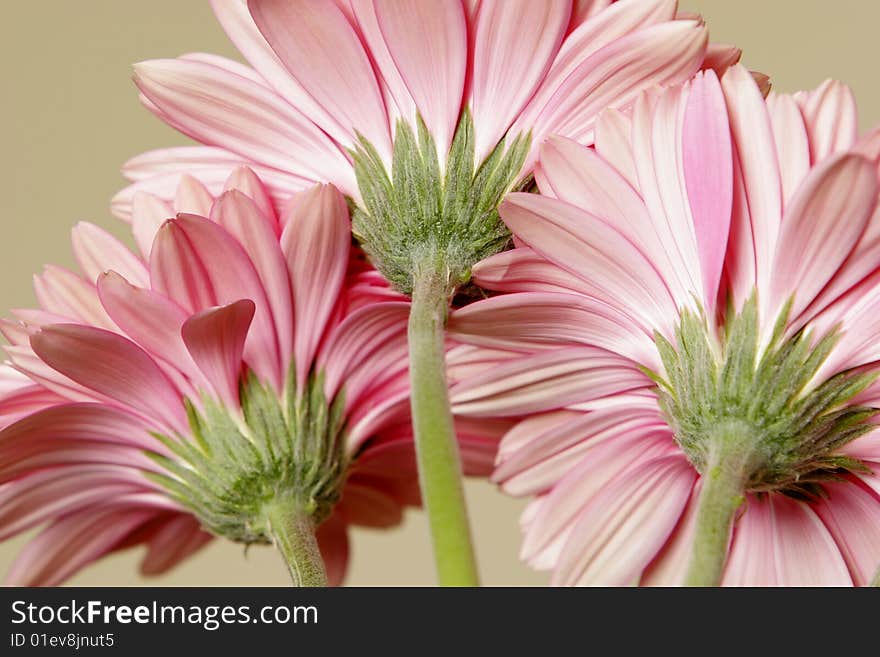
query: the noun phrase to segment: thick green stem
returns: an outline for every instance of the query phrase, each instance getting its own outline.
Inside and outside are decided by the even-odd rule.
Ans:
[[[728,553],[731,531],[737,510],[744,501],[744,492],[753,464],[754,445],[750,441],[751,437],[738,426],[720,426],[703,472],[702,483],[698,505],[695,534],[692,546],[691,559],[684,582],[686,586],[716,586],[720,584]]]
[[[447,387],[445,368],[444,329],[450,291],[447,272],[440,267],[427,266],[414,277],[408,332],[410,367],[412,417],[421,490],[430,525],[439,583],[443,586],[477,586],[478,578],[462,483],[462,471]]]
[[[312,516],[304,512],[294,500],[277,498],[264,507],[264,512],[270,534],[274,544],[284,559],[295,587],[324,587],[328,585],[325,568],[315,535],[315,524]]]

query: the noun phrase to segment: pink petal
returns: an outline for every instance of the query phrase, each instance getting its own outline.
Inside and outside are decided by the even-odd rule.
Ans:
[[[102,329],[72,324],[48,326],[31,338],[31,346],[39,357],[50,366],[74,381],[122,403],[158,421],[168,428],[186,435],[188,425],[179,393],[150,356],[142,349],[126,338]]]
[[[709,317],[713,317],[727,244],[732,206],[732,148],[724,98],[718,80],[713,73],[697,75],[692,84],[685,111],[682,142],[683,169],[701,266],[705,308]]]
[[[318,107],[317,121],[322,129],[346,146],[353,146],[357,134],[363,135],[379,152],[384,161],[390,162],[391,147],[387,115],[381,93],[368,58],[354,29],[334,3],[299,3],[295,5],[276,0],[250,0],[248,7],[255,23],[290,75]]]
[[[201,529],[199,522],[193,516],[186,514],[178,514],[162,522],[161,526],[151,535],[147,542],[147,552],[142,561],[140,567],[141,572],[145,575],[156,575],[164,573],[204,547],[214,537]]]
[[[646,462],[608,484],[582,509],[560,556],[560,563],[554,573],[553,582],[558,584],[601,585],[622,586],[637,582],[642,572],[662,547],[675,527],[690,496],[697,474],[682,454]]]
[[[104,307],[122,331],[150,354],[197,381],[201,381],[180,336],[180,329],[188,315],[182,308],[165,296],[151,290],[133,286],[115,272],[109,272],[98,279],[98,292]]]
[[[157,510],[148,508],[127,508],[121,507],[107,507],[99,511],[90,508],[64,517],[51,525],[29,542],[10,567],[6,580],[7,584],[37,586],[51,586],[59,584],[85,566],[110,551],[132,531],[156,515]]]
[[[277,223],[277,217],[272,200],[263,183],[251,167],[239,166],[232,171],[224,186],[224,192],[236,190],[248,197],[258,209],[259,214],[269,220],[273,225]]]
[[[334,311],[347,268],[351,241],[349,216],[344,197],[333,186],[319,185],[297,196],[286,219],[281,241],[292,285],[295,313],[294,359],[296,364],[297,385],[300,390],[306,383],[317,348],[328,327],[328,323]]]
[[[481,162],[492,150],[524,107],[548,71],[564,37],[570,18],[570,2],[532,2],[528,0],[484,0],[480,5],[474,28],[472,96],[470,102],[474,123],[476,146],[476,162]]]
[[[777,494],[771,494],[765,499],[750,498],[745,512],[736,526],[723,584],[737,586],[851,586],[852,582],[842,555],[828,531],[808,505]]]
[[[193,359],[207,379],[213,386],[226,406],[232,409],[238,408],[239,398],[239,382],[242,369],[242,355],[248,330],[254,315],[255,306],[252,300],[244,299],[234,303],[206,310],[191,317],[183,324],[181,331],[183,339]]]
[[[827,497],[818,501],[813,508],[829,530],[846,561],[855,586],[865,586],[870,585],[880,565],[880,496],[849,481],[826,484]]]
[[[378,350],[385,346],[396,342],[405,350],[407,323],[410,304],[403,302],[371,304],[351,313],[330,335],[318,361],[318,368],[325,372],[325,393],[328,399],[333,399],[342,387],[346,387],[346,401],[352,397],[351,382],[352,375],[364,367]],[[373,380],[382,373],[375,372],[375,368],[367,367],[368,377]],[[383,369],[387,369],[389,361],[384,358]]]
[[[483,374],[472,377],[451,387],[450,398],[454,412],[475,417],[519,415],[553,409],[650,385],[650,380],[630,361],[603,350],[585,347],[569,347],[518,359],[491,369]]]
[[[696,519],[699,506],[700,482],[697,481],[678,523],[666,543],[643,574],[640,585],[645,586],[683,586],[691,559],[693,546],[693,538],[696,525]]]
[[[245,360],[259,377],[274,384],[278,390],[284,383],[276,331],[264,288],[252,261],[240,243],[217,223],[192,215],[181,215],[167,222],[159,232],[151,257],[151,272],[154,288],[166,294],[191,312],[244,299],[251,299],[256,304],[256,312],[245,346]]]
[[[461,106],[466,67],[467,43],[467,28],[461,4],[457,2],[424,2],[420,0],[398,1],[374,0],[373,4],[376,20],[392,62],[435,142],[441,162],[445,162],[445,156],[458,122]]]
[[[334,514],[317,528],[316,536],[324,563],[328,582],[328,586],[341,586],[346,573],[349,559],[349,546],[347,524],[338,514]]]
[[[173,205],[176,213],[185,213],[196,214],[200,216],[208,216],[213,202],[213,196],[202,182],[190,175],[184,174],[181,178],[176,191]]]

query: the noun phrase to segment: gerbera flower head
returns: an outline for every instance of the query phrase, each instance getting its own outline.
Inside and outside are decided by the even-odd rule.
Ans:
[[[498,217],[497,204],[510,189],[528,187],[538,145],[548,134],[560,134],[587,144],[592,141],[597,113],[605,106],[626,107],[647,87],[684,81],[704,65],[723,69],[739,57],[736,48],[707,45],[707,31],[699,17],[678,15],[675,0],[580,1],[533,2],[528,0],[438,2],[367,0],[342,1],[234,0],[213,3],[222,26],[253,68],[220,58],[201,54],[137,64],[135,78],[146,105],[163,120],[211,148],[170,149],[135,158],[125,169],[137,188],[160,186],[178,171],[196,169],[209,179],[214,169],[230,160],[248,162],[281,188],[295,188],[312,181],[330,181],[354,200],[353,228],[378,269],[402,292],[411,293],[415,270],[426,267],[447,270],[450,289],[468,280],[471,265],[505,247],[510,234]],[[132,189],[117,197],[116,210],[125,215]],[[147,173],[161,174],[160,179],[145,180]]]
[[[319,185],[295,195],[280,216],[255,173],[237,168],[228,178],[225,192],[216,197],[194,178],[182,178],[173,205],[142,192],[133,199],[133,222],[137,254],[97,226],[82,223],[73,230],[73,246],[82,273],[51,265],[34,281],[40,308],[13,311],[18,321],[2,321],[9,362],[0,366],[0,540],[45,524],[10,569],[8,582],[33,585],[58,583],[106,552],[142,542],[149,546],[142,568],[149,574],[163,571],[203,545],[212,534],[244,543],[278,542],[278,523],[302,523],[305,533],[316,531],[331,584],[340,582],[347,558],[346,525],[390,526],[400,521],[402,505],[419,503],[409,416],[405,332],[409,302],[391,289],[351,243],[349,215],[344,196],[331,185]],[[476,448],[463,451],[485,463],[491,444],[484,437]],[[294,573],[303,583],[322,580],[321,573]],[[462,433],[476,437],[479,428]]]
[[[858,138],[854,100],[848,88],[831,81],[806,94],[772,94],[765,100],[751,75],[736,65],[720,79],[710,71],[685,84],[644,94],[630,111],[609,110],[597,120],[595,149],[554,137],[543,146],[535,175],[542,195],[512,194],[500,211],[521,246],[480,263],[473,271],[478,285],[511,293],[474,304],[455,313],[449,328],[460,340],[531,353],[452,388],[452,400],[460,413],[533,413],[504,438],[494,478],[512,493],[538,496],[524,516],[524,557],[536,566],[554,568],[556,583],[867,584],[880,564],[880,443],[875,429],[880,262],[878,247],[878,130]]]

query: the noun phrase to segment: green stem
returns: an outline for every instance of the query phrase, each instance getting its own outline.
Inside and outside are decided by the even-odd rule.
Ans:
[[[702,477],[702,486],[699,497],[695,533],[692,546],[691,559],[684,582],[686,586],[716,586],[720,584],[728,553],[731,532],[736,512],[744,501],[744,489],[750,473],[753,456],[753,447],[747,434],[742,432],[740,427],[723,426],[719,428]]]
[[[327,580],[325,568],[315,535],[315,524],[311,515],[302,511],[298,504],[290,499],[281,499],[280,497],[265,505],[264,510],[269,532],[276,547],[284,559],[295,587],[327,587]]]
[[[415,273],[408,330],[410,369],[412,418],[421,490],[429,520],[439,584],[443,586],[478,586],[478,578],[463,489],[460,459],[448,394],[445,367],[444,330],[449,297],[451,290],[445,268],[434,266]]]

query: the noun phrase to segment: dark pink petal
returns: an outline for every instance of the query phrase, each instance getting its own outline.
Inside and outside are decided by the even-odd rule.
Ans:
[[[185,434],[188,426],[182,402],[178,391],[147,352],[122,336],[98,328],[69,324],[48,326],[31,338],[31,345],[37,355],[51,367],[76,382],[122,403],[157,421],[166,427]]]
[[[348,265],[348,260],[351,241],[349,213],[344,197],[335,187],[321,184],[297,196],[284,222],[285,226],[280,242],[286,259],[293,293],[295,330],[294,347],[298,389],[304,386],[318,346],[328,328],[328,323],[333,314]]]
[[[237,410],[239,402],[239,385],[242,368],[242,356],[247,333],[254,315],[255,307],[253,301],[244,299],[234,303],[202,311],[191,317],[182,325],[181,334],[191,356],[228,408]]]

